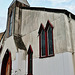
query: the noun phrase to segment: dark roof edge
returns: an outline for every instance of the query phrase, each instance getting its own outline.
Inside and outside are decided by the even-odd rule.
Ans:
[[[71,16],[75,21],[75,15],[67,10],[63,9],[58,9],[50,8],[38,7],[21,7],[21,9],[25,9],[32,10],[44,11],[51,12],[59,13],[63,13],[67,15],[69,18],[69,14],[71,14]]]
[[[6,29],[3,33],[3,34],[0,41],[1,41],[6,32]]]

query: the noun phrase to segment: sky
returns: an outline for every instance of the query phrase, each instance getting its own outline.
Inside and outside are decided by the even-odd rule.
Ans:
[[[28,0],[29,3],[31,7],[40,7],[53,8],[61,9],[65,9],[71,12],[75,15],[75,0]],[[7,21],[7,17],[8,9],[9,6],[13,0],[0,0],[0,32],[4,32],[6,28]]]

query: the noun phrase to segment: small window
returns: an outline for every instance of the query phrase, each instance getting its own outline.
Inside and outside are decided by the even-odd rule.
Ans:
[[[51,23],[50,23],[48,19],[46,26],[44,30],[44,27],[42,23],[40,27],[38,34],[39,32],[39,45],[40,53],[40,57],[43,57],[54,56],[54,52],[53,43],[53,27]]]
[[[41,32],[41,36],[40,34],[41,38],[41,55],[44,56],[46,55],[45,48],[45,31],[43,29]]]
[[[46,52],[45,43],[45,30],[43,24],[41,24],[39,31],[39,43],[40,53],[40,57],[45,57],[46,56]]]
[[[33,75],[33,66],[32,68],[33,62],[33,51],[31,46],[30,44],[28,51],[28,75]]]
[[[49,25],[47,32],[47,37],[48,49],[48,55],[54,54],[53,53],[53,47],[52,34],[52,29]]]
[[[9,31],[9,36],[13,35],[12,34],[12,24],[13,14],[12,12],[10,16],[10,20]]]
[[[29,57],[29,63],[30,61],[29,68],[30,66],[29,74],[32,74],[32,52]]]

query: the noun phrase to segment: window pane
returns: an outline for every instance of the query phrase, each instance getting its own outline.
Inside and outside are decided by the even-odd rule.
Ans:
[[[9,37],[12,33],[12,25],[13,13],[11,13],[10,20],[9,32]]]
[[[12,29],[12,22],[9,27],[9,35],[11,35]]]
[[[30,55],[30,72],[28,73],[32,74],[32,52]]]
[[[48,52],[49,56],[51,54],[53,54],[53,47],[52,36],[52,29],[53,28],[49,27],[48,32]]]
[[[10,23],[12,23],[12,18],[13,16],[11,12]]]
[[[45,56],[45,32],[46,31],[42,30],[41,35],[41,50],[42,54],[41,52],[42,56]]]

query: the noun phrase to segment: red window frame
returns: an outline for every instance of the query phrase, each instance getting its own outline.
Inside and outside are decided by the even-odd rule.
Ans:
[[[49,26],[52,28],[52,44],[53,50],[53,54],[48,55],[48,53],[47,56],[54,56],[54,48],[53,37],[53,28],[54,28],[50,21],[48,20],[45,28],[46,34],[46,39],[47,47],[46,45],[47,49],[47,53],[48,52],[48,41],[47,43],[48,37],[47,38],[48,35],[47,33]]]
[[[48,19],[45,29],[42,23],[40,27],[38,34],[39,32],[39,56],[40,58],[47,57],[54,56],[54,50],[53,37],[53,28],[54,28],[52,24],[51,24],[49,20]],[[53,50],[53,54],[49,55],[48,54],[48,44],[47,39],[48,41],[47,34],[48,36],[47,31],[49,26],[49,24],[52,29],[52,40]],[[45,32],[45,48],[46,52],[45,50],[46,53],[45,54],[47,55],[43,56],[41,54],[41,34],[42,28]]]
[[[4,56],[2,63],[1,71],[1,75],[6,75],[6,69],[8,66],[8,64],[7,64],[9,60],[8,60],[10,57],[10,70],[9,68],[10,72],[9,70],[9,75],[11,75],[12,65],[12,63],[11,52],[9,52],[8,48]]]
[[[43,56],[42,55],[41,51],[42,53],[41,48],[41,33],[43,29],[45,32],[45,29],[42,23],[40,27],[38,34],[39,32],[39,53],[40,55],[38,56],[43,57],[47,57],[45,56],[47,55]],[[45,43],[46,43],[46,39],[45,38]],[[45,45],[45,50],[46,48],[46,44]],[[46,50],[45,51],[47,54]],[[45,35],[46,37],[46,34]]]
[[[3,46],[1,45],[0,49],[0,53],[1,53]]]
[[[33,51],[31,46],[30,44],[28,51],[28,74],[26,75],[33,75],[33,69],[32,64],[33,66],[32,62],[33,64]],[[30,73],[30,54],[32,54],[31,61],[31,69],[32,69]]]

